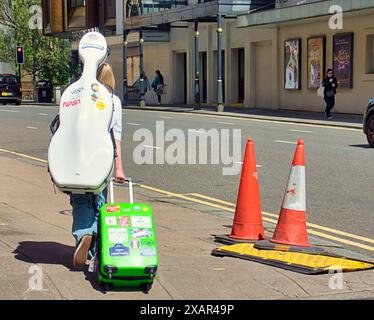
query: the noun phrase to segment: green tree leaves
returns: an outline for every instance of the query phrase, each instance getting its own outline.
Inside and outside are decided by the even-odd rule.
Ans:
[[[70,76],[70,69],[69,65],[71,58],[71,44],[70,40],[53,37],[48,37],[43,35],[41,30],[37,29],[38,23],[34,23],[36,19],[41,19],[42,17],[37,17],[38,13],[33,6],[41,6],[41,0],[0,0],[0,60],[10,64],[16,71],[15,57],[17,44],[24,46],[25,59],[25,63],[22,67],[22,71],[23,75],[32,75],[34,81],[47,81],[55,85],[57,84],[62,85],[68,83]],[[40,16],[41,10],[38,11]]]

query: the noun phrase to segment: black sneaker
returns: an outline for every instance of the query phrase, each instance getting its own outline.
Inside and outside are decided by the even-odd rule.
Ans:
[[[80,268],[86,265],[86,262],[88,254],[92,241],[92,235],[85,235],[81,240],[77,246],[74,256],[73,260],[73,264],[75,268]]]

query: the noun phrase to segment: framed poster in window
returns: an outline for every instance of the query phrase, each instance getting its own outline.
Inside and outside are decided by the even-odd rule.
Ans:
[[[317,89],[321,86],[323,79],[325,71],[325,64],[326,42],[326,36],[317,36],[315,37],[308,38],[307,43],[307,49],[308,53],[307,62],[307,73],[308,89]]]
[[[288,90],[301,90],[301,39],[288,39],[290,40],[285,40],[284,45],[284,88]]]
[[[337,34],[333,36],[333,66],[334,74],[339,84],[339,87],[348,88],[353,88],[353,54],[354,46],[353,48],[354,34],[352,33],[345,33],[341,34]]]

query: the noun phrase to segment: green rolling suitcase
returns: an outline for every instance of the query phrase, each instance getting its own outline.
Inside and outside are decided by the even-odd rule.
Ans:
[[[110,203],[105,204],[101,209],[99,220],[98,257],[98,281],[108,290],[112,287],[136,287],[140,288],[145,292],[149,292],[152,286],[158,267],[158,257],[152,208],[148,205],[144,204],[133,203],[133,196],[132,179],[125,180],[129,183],[130,203],[114,203],[114,195],[113,180],[109,184]]]

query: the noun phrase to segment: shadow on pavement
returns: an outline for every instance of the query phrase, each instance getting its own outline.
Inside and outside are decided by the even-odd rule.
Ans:
[[[350,145],[350,147],[360,148],[365,149],[371,149],[371,147],[367,144],[359,144],[355,145]]]
[[[38,264],[45,264],[62,265],[71,271],[79,271],[74,269],[72,262],[75,249],[75,247],[62,244],[54,242],[42,242],[27,241],[23,242],[20,242],[18,246],[14,252],[15,258],[21,261]]]
[[[93,289],[105,294],[106,292],[104,288],[97,282],[97,273],[88,272],[88,266],[85,267],[79,270],[73,267],[73,259],[75,247],[53,242],[42,242],[26,241],[19,243],[17,248],[13,251],[16,259],[28,263],[39,264],[62,265],[72,272],[82,272],[85,276],[85,280],[89,281]],[[142,292],[142,288],[114,288],[109,291],[122,292]]]

